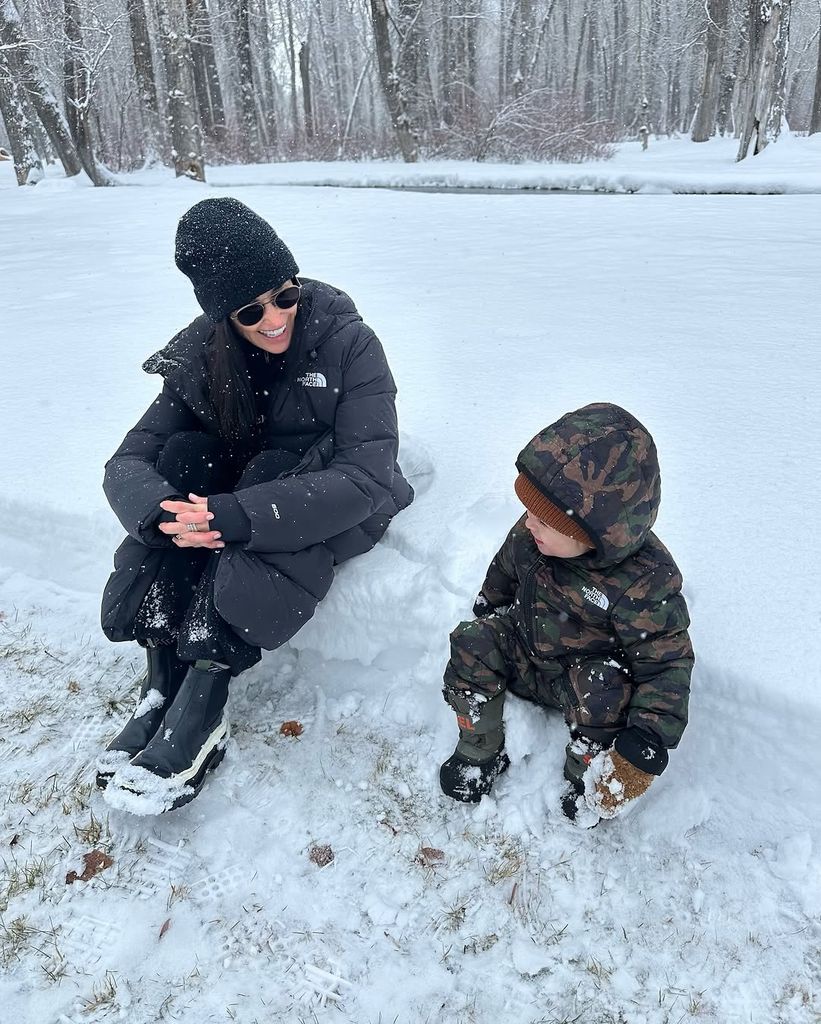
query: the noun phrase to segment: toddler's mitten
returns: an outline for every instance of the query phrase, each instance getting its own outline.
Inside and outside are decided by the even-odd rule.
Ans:
[[[493,606],[487,598],[484,593],[480,591],[475,600],[473,608],[473,613],[476,618],[484,618],[493,615],[507,613],[510,608],[510,604]]]
[[[655,776],[636,767],[611,748],[600,753],[591,762],[584,776],[585,792],[585,802],[590,809],[596,812],[603,818],[612,818],[621,813],[633,801],[645,793]]]

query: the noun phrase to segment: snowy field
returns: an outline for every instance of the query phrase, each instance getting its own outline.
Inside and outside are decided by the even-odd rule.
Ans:
[[[0,833],[0,996],[3,1019],[18,1024],[351,1022],[355,1024],[807,1024],[821,1020],[821,754],[821,557],[813,523],[821,502],[818,400],[821,195],[463,195],[275,186],[267,168],[213,171],[229,188],[203,187],[147,172],[128,180],[139,187],[96,190],[54,178],[33,189],[11,189],[8,168],[0,164],[3,486],[0,501],[0,786],[4,795]],[[346,288],[382,339],[400,388],[401,462],[419,495],[375,551],[344,567],[318,615],[292,642],[238,680],[231,696],[233,736],[224,764],[192,805],[165,817],[137,819],[110,810],[92,790],[91,763],[100,744],[128,713],[142,661],[136,647],[108,645],[97,629],[98,599],[120,531],[101,494],[102,464],[157,391],[139,363],[197,313],[188,283],[172,266],[176,219],[195,200],[231,193],[273,221],[306,273]],[[478,808],[456,805],[438,792],[437,769],[456,743],[455,724],[439,693],[450,628],[468,612],[488,561],[520,510],[512,490],[515,454],[532,434],[564,412],[593,400],[620,403],[646,422],[659,446],[664,484],[658,531],[684,571],[697,657],[690,726],[667,771],[633,813],[585,833],[558,813],[564,740],[561,723],[512,698],[508,701],[510,771]],[[113,861],[91,881],[65,882],[93,848]],[[281,736],[279,725],[295,718],[305,727],[299,739]],[[335,858],[320,868],[309,853],[327,844]],[[793,174],[812,184],[811,162],[801,156]],[[783,157],[771,175],[793,173]]]

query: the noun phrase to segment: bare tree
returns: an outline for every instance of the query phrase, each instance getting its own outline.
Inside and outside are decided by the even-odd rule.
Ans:
[[[205,163],[202,146],[202,133],[194,81],[193,63],[186,33],[186,19],[185,0],[162,0],[158,8],[159,23],[163,38],[165,68],[168,86],[167,105],[167,115],[172,143],[172,155],[176,175],[189,177],[201,181],[205,181]]]
[[[809,128],[809,134],[821,132],[821,26],[818,33],[818,53],[817,68]]]
[[[0,47],[0,112],[9,140],[16,178],[18,185],[34,184],[42,177],[43,169],[30,128],[30,122],[25,109],[21,88],[12,71],[11,65],[14,58],[14,51]]]
[[[83,169],[64,116],[42,72],[32,56],[30,43],[24,37],[21,20],[13,0],[0,0],[0,45],[16,51],[15,63],[21,85],[42,123],[67,175],[73,176]]]
[[[310,39],[306,39],[300,44],[299,57],[299,65],[302,90],[304,117],[304,125],[306,140],[310,144],[314,137],[314,123],[311,86],[310,59]]]
[[[79,3],[75,0],[64,0],[64,23],[66,42],[64,62],[64,83],[68,124],[83,168],[94,185],[99,187],[113,184],[111,177],[100,165],[95,154],[92,136],[92,125],[94,114],[92,107],[93,95],[99,64],[112,39],[110,26],[94,26],[98,34],[94,54],[84,42]]]
[[[414,162],[417,158],[417,147],[408,115],[401,82],[395,68],[390,36],[388,14],[385,0],[370,0],[370,5],[380,81],[392,123],[404,162]]]
[[[225,115],[221,84],[217,68],[209,13],[205,0],[186,0],[188,24],[188,41],[191,54],[194,83],[204,134],[213,141],[218,141],[223,137],[225,130]]]
[[[247,156],[251,162],[260,160],[262,155],[259,124],[257,120],[253,74],[250,0],[237,0],[237,11],[239,40],[237,60],[239,79],[241,122]]]
[[[143,137],[144,145],[143,156],[152,156],[155,150],[161,144],[162,134],[158,90],[153,67],[152,50],[144,0],[125,0],[129,24],[140,111],[142,116],[144,132]]]
[[[749,19],[749,47],[745,81],[743,119],[737,160],[743,160],[751,150],[754,155],[760,153],[769,143],[778,137],[784,108],[784,90],[791,7],[791,0],[769,0],[768,4],[757,0],[750,0]]]
[[[705,142],[715,133],[721,92],[721,79],[727,30],[729,7],[729,0],[710,0],[705,8],[707,17],[705,64],[699,103],[691,134],[692,142]]]

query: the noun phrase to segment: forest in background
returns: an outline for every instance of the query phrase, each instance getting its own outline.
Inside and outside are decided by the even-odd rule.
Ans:
[[[63,0],[61,0],[0,0],[0,136],[21,185],[41,179],[45,163],[60,161],[69,176],[84,170],[95,185],[113,184],[112,175],[161,160],[180,174],[204,181],[208,164],[371,158],[576,161],[608,157],[616,141],[682,133],[702,142],[717,134],[737,136],[739,160],[759,151],[777,136],[785,121],[794,132],[821,132],[821,0]]]

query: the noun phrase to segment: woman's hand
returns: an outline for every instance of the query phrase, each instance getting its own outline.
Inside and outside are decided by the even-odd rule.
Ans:
[[[213,513],[209,512],[207,506],[208,498],[191,493],[188,502],[171,500],[162,501],[159,506],[165,511],[172,513],[176,516],[176,522],[159,524],[159,530],[170,537],[178,548],[197,548],[220,549],[225,546],[220,533],[209,529],[209,524],[213,517]]]

